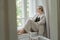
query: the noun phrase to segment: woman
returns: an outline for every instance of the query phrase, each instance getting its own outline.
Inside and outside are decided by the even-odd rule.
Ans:
[[[27,21],[24,26],[24,28],[18,32],[18,34],[22,34],[26,32],[27,32],[27,33],[31,31],[34,32],[38,32],[38,34],[43,35],[44,33],[45,24],[46,20],[43,8],[44,7],[40,6],[37,8],[37,14],[32,18],[27,20]]]

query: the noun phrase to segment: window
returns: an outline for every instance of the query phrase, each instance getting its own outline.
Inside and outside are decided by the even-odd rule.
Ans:
[[[23,26],[28,18],[33,17],[36,11],[35,8],[36,10],[35,6],[34,2],[35,3],[34,1],[36,0],[32,1],[34,0],[16,0],[16,7],[17,11],[16,9],[17,17],[17,25],[18,29],[23,28]]]
[[[17,26],[21,26],[22,24],[22,18],[21,20],[22,14],[22,0],[16,0],[16,7],[17,11],[16,9],[17,15]]]

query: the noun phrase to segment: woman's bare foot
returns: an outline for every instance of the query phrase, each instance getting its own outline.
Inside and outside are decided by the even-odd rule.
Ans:
[[[22,29],[23,30],[19,30],[17,31],[18,35],[24,34],[24,30]]]

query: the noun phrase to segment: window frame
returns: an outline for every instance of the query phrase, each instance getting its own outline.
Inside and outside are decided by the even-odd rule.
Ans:
[[[24,24],[28,18],[34,17],[33,16],[35,13],[36,15],[36,0],[29,0],[29,15],[28,13],[29,17],[27,17],[27,0],[22,0],[22,17],[18,19],[24,19],[22,21],[22,25],[21,26],[24,25]],[[31,15],[32,13],[32,17]],[[33,7],[33,5],[34,5],[34,6]],[[32,6],[32,7],[31,8],[31,6]],[[20,26],[19,26],[19,27],[20,27]]]

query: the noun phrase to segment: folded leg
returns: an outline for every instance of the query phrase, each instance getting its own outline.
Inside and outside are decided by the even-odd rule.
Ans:
[[[30,30],[31,28],[35,31],[39,30],[38,29],[37,26],[38,28],[38,24],[30,19],[28,19],[24,26],[24,29],[28,32],[32,31]]]

